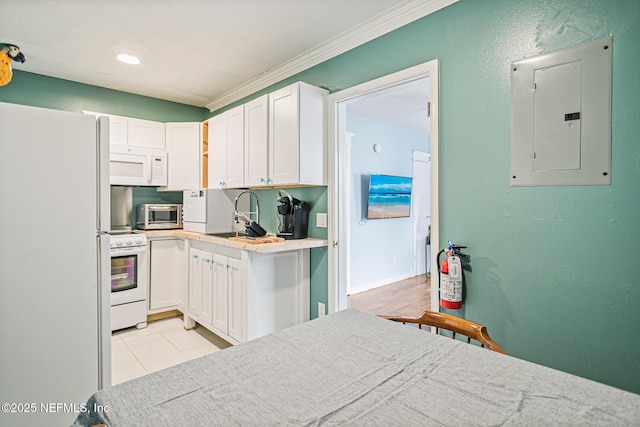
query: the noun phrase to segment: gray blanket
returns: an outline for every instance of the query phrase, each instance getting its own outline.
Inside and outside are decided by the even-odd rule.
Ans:
[[[88,412],[80,414],[74,426],[87,426],[102,423],[112,426],[229,426],[336,425],[344,424],[368,426],[493,425],[581,425],[626,426],[640,424],[640,396],[551,369],[352,310],[345,310],[101,391],[93,395],[87,403]]]

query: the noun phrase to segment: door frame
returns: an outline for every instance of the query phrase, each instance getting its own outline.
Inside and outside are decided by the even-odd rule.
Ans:
[[[348,215],[350,180],[350,158],[349,154],[350,138],[346,131],[346,105],[357,98],[416,80],[428,78],[430,87],[430,153],[431,157],[430,190],[431,248],[439,248],[439,91],[439,60],[435,59],[428,62],[345,89],[330,95],[328,101],[328,209],[329,216],[328,229],[328,312],[332,313],[347,308],[347,292],[349,245],[349,226]],[[439,311],[439,292],[431,290],[431,311]],[[431,266],[436,265],[437,250],[431,250]]]
[[[429,173],[428,192],[425,197],[418,191],[412,191],[412,204],[411,208],[413,213],[412,229],[413,233],[413,275],[415,276],[429,273],[428,269],[428,265],[424,265],[424,272],[420,271],[423,269],[419,266],[425,264],[426,254],[426,234],[424,243],[420,244],[416,238],[421,232],[417,225],[419,220],[416,207],[424,203],[430,195],[430,156],[428,152],[414,150],[412,154],[412,175],[415,189],[419,188],[416,182],[416,163],[425,163]],[[423,256],[419,258],[417,255],[420,250],[418,246],[422,247],[424,251]]]

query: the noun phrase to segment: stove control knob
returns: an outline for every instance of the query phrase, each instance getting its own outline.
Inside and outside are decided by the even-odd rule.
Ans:
[[[138,245],[142,245],[144,243],[143,239],[138,238],[138,239],[135,240],[135,243]]]
[[[120,240],[118,240],[117,242],[116,240],[116,245],[118,246],[122,246],[123,244],[124,243]]]
[[[126,243],[128,245],[132,245],[133,241],[132,243],[132,240],[127,240]]]

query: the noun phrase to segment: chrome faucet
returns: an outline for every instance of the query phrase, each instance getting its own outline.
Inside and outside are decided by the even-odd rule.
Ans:
[[[259,224],[259,201],[257,195],[251,190],[245,190],[238,194],[235,199],[234,212],[234,220],[236,224],[239,224],[239,218],[246,222],[251,223],[250,214],[255,213],[255,222]],[[242,195],[247,193],[254,198],[255,202],[255,212],[238,212],[238,200]]]

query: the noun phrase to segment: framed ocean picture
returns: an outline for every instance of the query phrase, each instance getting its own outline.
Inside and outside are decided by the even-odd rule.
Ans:
[[[367,219],[410,217],[412,178],[408,177],[387,175],[370,174],[369,179]]]

